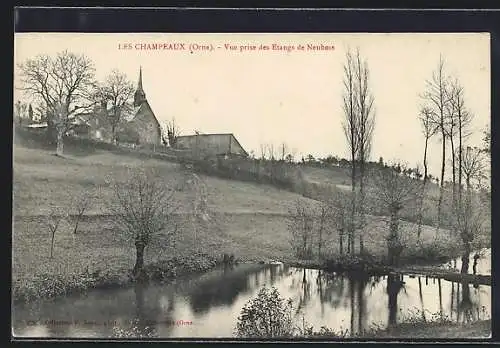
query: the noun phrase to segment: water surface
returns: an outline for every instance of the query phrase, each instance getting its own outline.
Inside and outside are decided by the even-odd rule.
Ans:
[[[292,299],[298,322],[304,321],[318,329],[323,326],[338,330],[348,330],[352,332],[367,329],[374,325],[381,327],[400,322],[409,317],[420,317],[428,321],[437,312],[457,322],[489,319],[491,306],[491,287],[482,285],[478,286],[416,276],[350,277],[324,273],[318,270],[294,268],[283,265],[266,265],[244,264],[229,268],[217,269],[202,275],[196,275],[179,279],[169,284],[155,284],[125,288],[93,290],[83,295],[74,295],[26,305],[16,305],[13,309],[13,327],[15,336],[34,337],[78,337],[101,338],[113,337],[117,326],[129,335],[133,332],[156,337],[232,337],[237,319],[244,304],[257,293],[262,286],[275,286],[283,297]],[[491,267],[490,259],[485,257],[479,260],[477,269],[486,274]]]

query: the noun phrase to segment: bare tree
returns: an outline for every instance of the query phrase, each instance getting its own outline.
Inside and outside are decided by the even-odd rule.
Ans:
[[[344,255],[344,237],[349,228],[350,208],[351,201],[344,196],[346,195],[336,192],[335,191],[331,198],[331,202],[330,206],[332,207],[331,214],[332,223],[334,228],[338,231],[339,237],[339,243],[338,241],[340,255]]]
[[[209,226],[207,226],[211,219],[208,207],[208,191],[206,183],[195,173],[188,172],[186,178],[185,183],[188,189],[188,193],[190,196],[190,200],[192,203],[192,209],[191,220],[193,224],[194,242],[197,248],[199,244],[197,241],[200,232],[203,232],[203,226],[205,226],[206,230],[210,230]]]
[[[28,117],[30,121],[33,121],[34,119],[34,113],[33,108],[31,103],[30,102],[28,109]]]
[[[356,206],[355,202],[356,190],[356,161],[359,151],[358,132],[359,124],[358,126],[359,118],[357,117],[356,88],[356,58],[352,52],[348,51],[346,55],[346,62],[344,65],[344,72],[343,85],[344,89],[343,96],[343,104],[344,118],[342,122],[343,130],[347,141],[350,154],[351,166],[351,220],[348,230],[347,253],[354,253],[355,222]]]
[[[472,114],[465,108],[464,95],[464,88],[456,78],[451,84],[447,94],[449,94],[448,98],[450,102],[448,116],[448,129],[447,134],[450,140],[452,156],[452,169],[453,191],[453,200],[456,201],[456,170],[458,165],[458,200],[461,201],[462,197],[462,163],[463,155],[462,153],[464,140],[470,135],[468,128],[472,120]],[[454,140],[454,136],[458,135],[458,153],[457,155]]]
[[[275,148],[273,144],[269,144],[267,147],[268,155],[268,159],[272,161],[274,161],[276,158],[276,153]]]
[[[463,248],[461,273],[468,273],[469,265],[469,258],[472,251],[472,244],[475,238],[480,232],[484,224],[486,216],[482,212],[480,209],[474,208],[474,205],[470,199],[466,199],[461,205],[457,205],[455,214],[457,218],[455,228],[460,234]]]
[[[72,53],[64,50],[53,57],[42,55],[30,59],[19,65],[23,91],[43,101],[47,110],[49,135],[55,130],[56,134],[57,154],[62,156],[63,150],[63,137],[72,127],[72,121],[78,113],[91,108],[94,104],[95,90],[94,68],[93,63],[88,57]]]
[[[366,163],[369,158],[371,150],[373,134],[375,123],[374,106],[374,97],[369,85],[369,70],[367,61],[361,58],[359,50],[357,50],[355,64],[356,113],[356,117],[358,118],[356,131],[358,139],[358,150],[357,158],[359,165],[359,188],[358,211],[360,218],[360,223],[359,228],[364,229],[366,223],[365,218],[365,187]],[[360,249],[362,253],[364,248],[363,235],[363,231],[360,231],[359,235]]]
[[[287,157],[288,153],[289,155],[289,150],[287,145],[284,141],[280,146],[280,159],[281,161],[285,161]]]
[[[177,142],[177,138],[181,135],[181,131],[175,120],[175,118],[172,119],[172,120],[164,123],[162,128],[164,132],[163,139],[162,139],[164,144],[168,144],[171,147],[175,147]]]
[[[260,144],[260,158],[261,160],[265,160],[266,158],[267,149],[267,145],[265,144]]]
[[[73,221],[74,225],[73,234],[77,234],[79,223],[90,205],[91,201],[91,199],[87,192],[82,192],[82,194],[80,195],[75,197],[74,208],[76,210],[76,214],[73,215]]]
[[[144,263],[144,250],[161,232],[164,239],[171,243],[177,231],[177,225],[173,216],[178,206],[173,196],[176,191],[165,184],[163,179],[152,169],[129,170],[125,182],[113,181],[112,186],[115,200],[109,206],[116,223],[121,229],[134,243],[136,250],[136,260],[132,275],[137,279],[141,276]]]
[[[294,207],[289,209],[289,215],[288,228],[291,235],[290,241],[296,256],[303,259],[311,259],[312,255],[312,243],[314,224],[314,218],[313,213],[310,208],[302,200],[297,200]]]
[[[125,74],[114,68],[106,78],[99,91],[104,102],[111,104],[112,115],[107,115],[110,123],[113,142],[116,143],[116,131],[118,126],[122,121],[122,115],[131,110],[132,108],[131,99],[134,93],[134,88],[133,83],[129,80]],[[107,113],[107,109],[103,111]]]
[[[380,168],[372,171],[371,179],[372,181],[372,200],[386,209],[390,216],[389,227],[389,234],[387,239],[388,245],[388,255],[389,263],[393,265],[397,265],[403,248],[399,231],[399,213],[405,206],[411,202],[416,201],[421,193],[420,181],[409,178],[405,171],[406,165],[399,163],[394,163],[391,167],[385,168]]]
[[[317,224],[317,231],[318,237],[317,241],[318,251],[318,258],[321,262],[323,258],[323,249],[325,242],[325,238],[330,231],[330,223],[331,219],[330,215],[331,209],[329,202],[321,202],[318,209],[317,218],[318,223]]]
[[[15,120],[20,124],[22,124],[24,118],[25,119],[26,118],[27,104],[19,100],[18,100],[15,105],[16,116]]]
[[[442,56],[440,57],[437,69],[432,74],[432,78],[426,81],[426,90],[421,96],[427,104],[425,106],[430,113],[432,120],[437,126],[441,136],[442,154],[440,184],[441,182],[438,204],[438,228],[440,227],[441,221],[442,203],[443,199],[446,156],[447,118],[447,113],[449,105],[448,93],[449,83],[449,79],[445,71],[445,62]]]
[[[484,143],[483,152],[484,152],[488,154],[491,154],[491,133],[489,129],[485,129],[483,132],[483,145]]]
[[[422,127],[422,131],[425,139],[423,162],[424,171],[423,176],[422,192],[421,197],[419,204],[418,229],[418,239],[420,239],[422,225],[423,211],[423,206],[425,194],[426,185],[428,178],[428,165],[427,161],[428,149],[428,143],[431,137],[435,135],[438,129],[433,121],[432,116],[432,110],[425,106],[421,109],[419,118]]]
[[[468,146],[463,154],[462,165],[462,171],[465,179],[466,185],[467,195],[469,196],[472,192],[472,184],[471,186],[473,180],[478,180],[484,175],[483,170],[484,172],[485,167],[482,156],[482,150],[476,147],[472,147]]]
[[[51,241],[50,248],[50,256],[49,256],[52,260],[53,256],[54,246],[55,240],[55,236],[57,231],[60,226],[61,222],[64,220],[65,216],[61,211],[62,210],[57,208],[53,207],[52,207],[49,213],[46,218],[46,223],[48,228],[50,232]]]

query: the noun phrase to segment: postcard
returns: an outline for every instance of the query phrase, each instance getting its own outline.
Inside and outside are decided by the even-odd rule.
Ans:
[[[488,338],[491,334],[491,264],[490,35],[486,33],[102,33],[15,33],[15,51],[13,136],[12,333],[15,338],[271,339]]]

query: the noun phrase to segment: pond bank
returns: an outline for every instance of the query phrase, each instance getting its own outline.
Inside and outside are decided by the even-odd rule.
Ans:
[[[14,303],[29,302],[77,293],[82,293],[91,289],[114,288],[128,286],[135,283],[130,274],[130,270],[118,265],[109,269],[79,272],[72,271],[46,272],[37,273],[28,281],[13,280],[12,295]],[[368,257],[364,258],[356,256],[339,258],[321,263],[314,261],[286,261],[285,263],[292,267],[324,270],[329,272],[346,273],[359,273],[382,276],[392,273],[410,275],[418,275],[447,280],[454,282],[461,282],[491,286],[491,275],[483,275],[462,274],[449,270],[438,268],[438,264],[423,266],[410,264],[396,268],[387,266]],[[145,280],[160,281],[167,281],[172,280],[180,276],[206,272],[220,265],[236,262],[242,262],[229,255],[214,256],[203,253],[197,253],[184,257],[174,257],[147,263],[144,268]],[[261,259],[258,263],[278,263],[274,261]]]
[[[460,282],[491,286],[491,275],[484,275],[464,274],[456,272],[446,270],[438,269],[433,269],[418,267],[413,267],[411,266],[407,268],[396,268],[391,270],[391,273],[394,273],[408,275],[420,275],[429,277],[434,278],[439,278],[450,281],[455,282]]]
[[[369,256],[345,256],[334,258],[322,262],[309,260],[304,260],[286,263],[293,267],[317,269],[328,272],[343,273],[361,273],[380,276],[389,274],[414,275],[418,275],[433,278],[439,278],[453,282],[461,282],[491,286],[491,275],[487,274],[464,274],[452,269],[445,269],[440,266],[452,260],[448,258],[437,262],[429,262],[425,265],[408,262],[404,262],[401,266],[395,267],[387,265]]]
[[[131,275],[131,270],[120,268],[105,270],[97,270],[93,272],[76,273],[74,272],[63,272],[56,274],[44,273],[35,275],[31,281],[18,282],[14,281],[12,289],[12,295],[14,303],[26,302],[30,302],[78,293],[82,293],[92,289],[114,288],[132,285],[134,281]],[[186,257],[175,257],[146,264],[143,272],[145,280],[162,281],[171,280],[184,275],[206,272],[224,263],[224,258],[201,253],[197,253]]]

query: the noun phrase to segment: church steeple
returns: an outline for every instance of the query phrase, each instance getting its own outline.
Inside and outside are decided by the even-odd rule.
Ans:
[[[138,106],[142,104],[146,99],[146,97],[145,93],[143,89],[142,82],[142,67],[141,65],[139,72],[139,78],[137,88],[134,95],[134,106]]]

